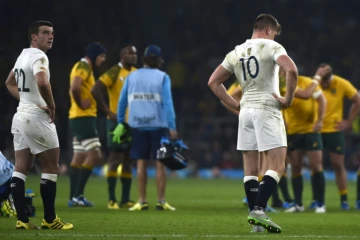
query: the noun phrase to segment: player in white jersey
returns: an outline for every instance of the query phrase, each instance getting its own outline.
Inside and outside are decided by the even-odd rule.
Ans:
[[[264,212],[267,203],[285,169],[285,160],[287,148],[285,127],[281,113],[281,109],[291,106],[297,82],[297,69],[292,59],[288,56],[284,47],[274,41],[275,36],[280,34],[281,28],[276,19],[268,14],[261,14],[255,19],[252,38],[238,46],[228,54],[222,64],[218,66],[210,78],[208,85],[218,98],[235,110],[240,110],[237,149],[243,151],[244,167],[244,185],[251,212],[248,217],[248,223],[266,228],[270,232],[278,233],[282,231],[278,225],[271,221]],[[235,74],[243,90],[243,95],[240,103],[228,95],[222,83],[229,79],[232,74]],[[286,70],[286,94],[285,98],[279,96],[279,66]],[[262,181],[258,184],[259,162],[259,152],[264,152],[267,169]]]
[[[18,217],[16,225],[16,229],[40,229],[30,222],[25,210],[25,183],[26,177],[32,167],[35,155],[40,162],[42,173],[40,184],[40,189],[44,210],[44,218],[42,222],[42,228],[53,229],[72,229],[73,225],[62,221],[58,218],[55,212],[56,184],[57,179],[59,154],[59,146],[56,128],[53,122],[55,117],[55,105],[52,94],[50,82],[49,62],[45,52],[52,48],[54,36],[53,28],[51,23],[46,21],[39,21],[32,23],[29,27],[28,36],[30,43],[30,47],[23,50],[16,62],[6,81],[6,85],[9,91],[15,98],[19,100],[19,105],[13,119],[11,130],[14,136],[15,162],[15,170],[12,175],[11,186],[11,191]]]

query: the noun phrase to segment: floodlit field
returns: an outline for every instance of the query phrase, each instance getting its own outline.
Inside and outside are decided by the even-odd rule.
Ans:
[[[86,197],[97,205],[93,208],[81,208],[71,209],[67,208],[68,188],[68,178],[60,177],[58,181],[57,213],[61,218],[74,224],[75,229],[70,231],[52,230],[27,231],[21,230],[15,230],[15,218],[0,218],[0,240],[17,239],[82,239],[86,240],[99,239],[147,239],[151,240],[180,239],[360,239],[360,212],[354,209],[355,197],[355,186],[353,182],[349,187],[351,210],[347,212],[339,210],[339,199],[334,182],[327,182],[326,195],[327,214],[316,214],[308,210],[304,213],[270,213],[271,218],[282,227],[284,233],[278,234],[259,233],[255,234],[250,233],[251,229],[246,220],[248,211],[241,201],[244,196],[242,182],[238,180],[212,180],[190,179],[185,180],[173,179],[168,180],[167,201],[178,209],[174,212],[160,212],[155,210],[156,196],[155,184],[154,180],[150,180],[148,190],[150,210],[140,212],[130,212],[125,209],[117,210],[110,210],[106,209],[107,199],[107,191],[106,178],[91,178],[86,190]],[[34,199],[37,213],[36,217],[32,219],[33,223],[40,225],[42,218],[41,199],[39,195],[39,177],[31,176],[27,182],[27,188],[32,188],[38,196]],[[307,206],[310,201],[310,185],[307,181],[305,185],[304,202]],[[132,199],[137,200],[137,185],[135,181],[132,188]],[[118,183],[118,192],[120,192],[120,183]]]

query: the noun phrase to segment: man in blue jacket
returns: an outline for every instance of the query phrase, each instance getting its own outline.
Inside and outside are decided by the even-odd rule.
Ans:
[[[175,119],[175,113],[172,98],[170,77],[164,72],[159,69],[163,62],[161,55],[161,49],[157,46],[151,45],[146,48],[143,58],[143,68],[133,72],[127,78],[120,96],[117,114],[118,125],[113,134],[113,141],[120,143],[127,138],[132,138],[132,144],[130,152],[130,157],[137,160],[137,170],[139,189],[139,199],[138,203],[128,210],[135,211],[147,210],[149,207],[146,196],[147,172],[147,162],[152,159],[156,159],[156,155],[157,151],[160,147],[160,141],[162,137],[170,135],[170,139],[176,139],[177,135]],[[176,209],[167,203],[165,199],[166,174],[165,167],[160,161],[156,161],[156,181],[158,197],[158,201],[156,205],[156,210],[169,210],[174,211]],[[128,127],[125,123],[125,114],[128,106],[128,122],[131,128],[131,137],[128,133]]]

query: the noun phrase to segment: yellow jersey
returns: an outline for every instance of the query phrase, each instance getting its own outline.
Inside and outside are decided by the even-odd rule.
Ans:
[[[126,69],[120,63],[112,67],[102,75],[101,75],[99,79],[107,88],[109,99],[109,106],[110,110],[114,113],[117,113],[118,103],[120,95],[121,92],[126,78],[129,74],[137,69],[134,67],[131,68],[130,71]]]
[[[357,93],[357,89],[347,80],[336,75],[334,75],[330,83],[328,88],[322,89],[325,97],[327,101],[327,106],[324,118],[323,128],[322,128],[321,132],[326,133],[333,132],[337,132],[339,131],[335,128],[337,123],[338,122],[342,121],[343,117],[343,108],[344,98],[352,99]]]
[[[316,100],[313,98],[306,99],[294,98],[291,107],[284,110],[283,114],[287,125],[287,135],[296,134],[302,134],[309,133],[313,132],[313,127],[318,118],[317,113],[317,109],[318,109]],[[297,88],[305,89],[312,84],[312,79],[304,76],[298,76]],[[286,93],[286,85],[282,84],[281,93]],[[314,91],[320,91],[320,87],[318,85]]]
[[[70,86],[71,86],[74,78],[79,76],[82,80],[81,93],[81,99],[83,100],[90,99],[91,103],[90,107],[84,110],[77,105],[72,95],[71,90],[70,92],[71,106],[69,112],[69,118],[71,119],[79,117],[87,117],[91,116],[96,117],[97,115],[97,107],[96,102],[91,93],[92,88],[95,84],[95,80],[91,66],[89,64],[85,58],[83,58],[73,66],[70,76]]]
[[[228,88],[227,92],[230,96],[236,89],[238,89],[242,90],[240,85],[238,81],[236,81]],[[242,96],[237,96],[240,97]]]

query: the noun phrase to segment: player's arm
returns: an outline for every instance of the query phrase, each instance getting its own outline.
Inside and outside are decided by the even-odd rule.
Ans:
[[[116,114],[112,112],[111,111],[105,101],[105,97],[104,94],[107,90],[106,86],[104,84],[101,80],[98,80],[93,87],[91,92],[99,107],[102,111],[114,121],[116,122]]]
[[[176,123],[175,119],[176,119],[174,107],[171,90],[171,82],[170,77],[166,74],[164,78],[162,96],[162,100],[163,106],[166,116],[169,128],[170,135],[171,139],[177,139]]]
[[[90,99],[87,99],[83,101],[81,99],[81,90],[83,82],[83,80],[81,77],[77,76],[75,76],[72,81],[70,88],[70,90],[75,102],[78,106],[80,108],[84,110],[90,107],[91,103]]]
[[[314,131],[320,131],[323,125],[323,120],[325,115],[327,103],[326,99],[322,91],[320,90],[318,91],[317,91],[313,94],[313,98],[318,102],[318,118],[313,128]]]
[[[312,83],[305,89],[298,88],[296,89],[294,97],[302,99],[307,99],[311,98],[315,90],[319,83],[318,81],[314,79]]]
[[[14,97],[18,100],[20,100],[20,98],[17,84],[13,70],[11,70],[5,83],[6,86],[8,90],[11,94]]]
[[[233,109],[239,111],[240,109],[240,103],[228,94],[223,84],[223,83],[231,77],[232,73],[230,72],[221,65],[219,65],[212,74],[209,80],[208,85],[212,91],[220,100]]]
[[[352,104],[350,108],[347,120],[349,123],[350,126],[358,115],[360,111],[360,94],[358,93],[357,93],[351,98]]]
[[[234,98],[236,101],[240,102],[240,101],[242,97],[242,89],[240,87],[236,87],[230,94],[230,96]],[[238,111],[240,110],[236,110],[230,107],[222,101],[220,101],[223,106],[231,113],[233,113],[233,114],[238,116],[240,112]]]
[[[117,122],[120,124],[125,122],[125,117],[126,109],[128,105],[128,84],[129,78],[128,76],[125,80],[125,82],[120,95],[118,104],[117,113]]]
[[[282,98],[277,96],[277,99],[282,103],[283,107],[287,107],[291,106],[292,101],[294,97],[298,76],[298,71],[296,66],[292,59],[288,56],[284,54],[279,56],[276,59],[277,64],[286,72],[286,92],[285,97],[282,101]]]

